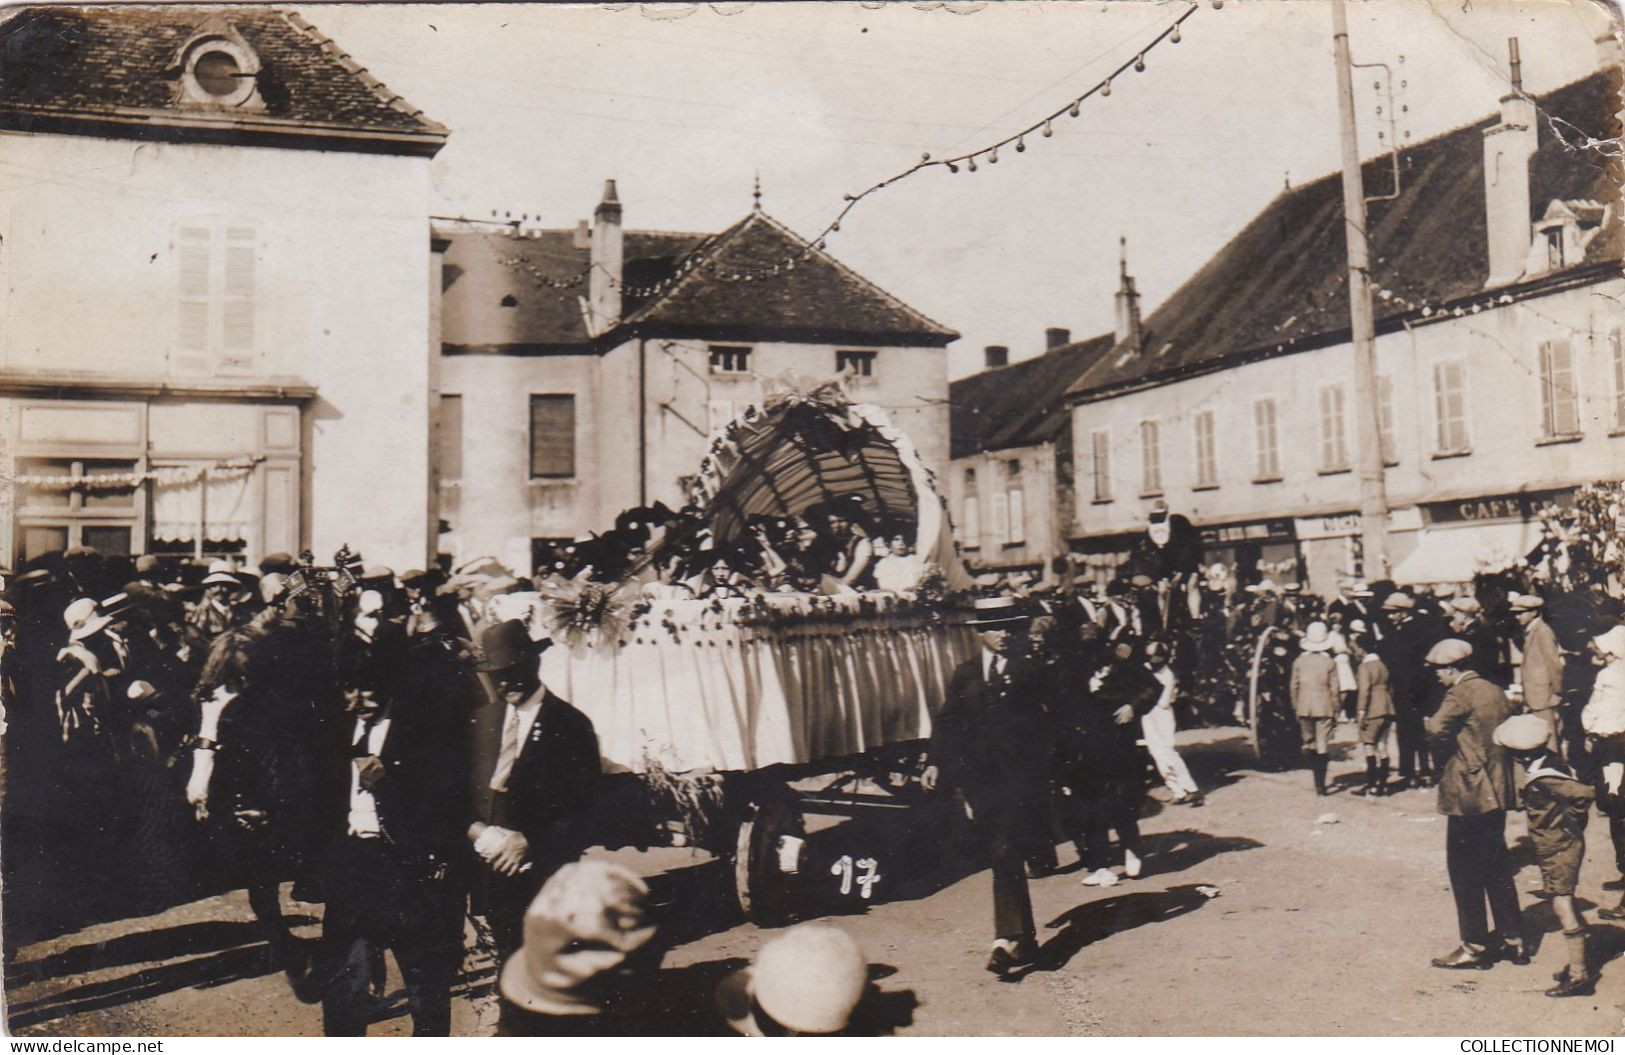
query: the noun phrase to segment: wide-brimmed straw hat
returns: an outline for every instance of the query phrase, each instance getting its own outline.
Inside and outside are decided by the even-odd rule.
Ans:
[[[68,605],[63,614],[64,621],[69,631],[69,642],[80,641],[100,631],[111,622],[111,618],[101,613],[97,602],[90,598],[80,598]]]
[[[1031,616],[1018,599],[1013,597],[997,597],[979,598],[974,601],[972,615],[965,625],[970,626],[992,626],[1017,623],[1028,620]]]

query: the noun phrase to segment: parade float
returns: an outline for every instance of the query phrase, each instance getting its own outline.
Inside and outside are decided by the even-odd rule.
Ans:
[[[553,643],[542,660],[543,684],[591,717],[611,776],[612,825],[626,843],[666,842],[703,848],[732,860],[737,900],[748,916],[761,920],[785,917],[806,882],[805,815],[855,816],[916,805],[923,794],[917,778],[932,720],[955,666],[974,652],[974,639],[949,597],[970,585],[957,556],[943,500],[912,444],[877,407],[850,402],[836,384],[780,391],[736,418],[714,440],[693,481],[686,522],[652,541],[615,581],[600,581],[589,569],[539,582],[530,615]],[[821,588],[721,585],[696,597],[669,569],[722,568],[763,521],[783,523],[847,501],[863,508],[868,523],[898,530],[908,538],[881,578],[894,588],[854,590],[822,577]],[[883,863],[870,856],[819,864],[819,881],[865,898]]]

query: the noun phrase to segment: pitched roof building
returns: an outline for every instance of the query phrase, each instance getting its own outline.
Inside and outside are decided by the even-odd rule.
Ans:
[[[1360,569],[1372,579],[1390,571],[1402,580],[1468,580],[1476,559],[1521,556],[1534,529],[1528,510],[1588,480],[1619,475],[1625,451],[1625,369],[1617,309],[1625,234],[1621,229],[1620,68],[1614,59],[1593,75],[1536,98],[1513,86],[1499,114],[1364,164],[1380,376],[1376,406],[1365,409],[1380,431],[1386,455],[1393,569]],[[1354,406],[1341,188],[1336,173],[1284,192],[1142,322],[1138,335],[1120,340],[1070,385],[1079,450],[1092,451],[1092,493],[1080,497],[1073,539],[1083,551],[1120,552],[1159,496],[1203,526],[1211,557],[1236,563],[1243,582],[1265,575],[1307,580],[1320,590],[1359,566],[1351,456],[1364,415]],[[1475,531],[1448,530],[1468,520]]]
[[[947,465],[946,346],[958,336],[804,240],[758,207],[720,234],[661,232],[622,228],[622,203],[612,179],[590,222],[564,230],[493,230],[486,224],[443,224],[434,231],[443,256],[441,404],[445,413],[441,466],[480,464],[481,474],[442,473],[449,532],[442,542],[456,559],[491,553],[515,567],[526,567],[549,546],[607,526],[621,510],[657,500],[681,505],[688,475],[696,471],[713,433],[762,396],[764,380],[791,373],[807,379],[846,373],[854,399],[882,405],[939,474]]]
[[[232,555],[253,562],[268,551],[312,549],[324,560],[346,542],[374,560],[409,568],[433,557],[435,537],[429,482],[431,349],[427,225],[430,162],[448,131],[395,94],[296,13],[268,7],[107,6],[14,8],[0,23],[0,372],[0,563],[31,561],[80,544],[112,554]]]

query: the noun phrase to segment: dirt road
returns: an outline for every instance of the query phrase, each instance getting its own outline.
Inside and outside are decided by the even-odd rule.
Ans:
[[[1529,932],[1541,944],[1531,966],[1498,965],[1488,972],[1442,972],[1427,962],[1457,944],[1444,864],[1444,828],[1431,792],[1413,791],[1370,802],[1347,793],[1356,784],[1355,761],[1333,763],[1339,794],[1317,799],[1305,773],[1255,773],[1239,731],[1181,733],[1181,744],[1209,795],[1206,808],[1160,807],[1142,823],[1148,851],[1144,875],[1111,888],[1080,887],[1077,871],[1032,882],[1045,967],[1016,983],[998,981],[982,969],[992,925],[988,874],[911,876],[904,862],[884,858],[870,900],[838,895],[836,874],[825,881],[827,895],[868,955],[878,991],[865,1006],[868,1030],[919,1035],[1616,1035],[1623,1029],[1625,929],[1598,921],[1591,907],[1615,901],[1599,884],[1615,876],[1604,822],[1594,817],[1580,891],[1604,974],[1597,997],[1553,1001],[1542,994],[1566,955],[1550,907],[1529,895],[1539,882],[1519,815],[1509,825]],[[46,1035],[307,1035],[320,1033],[320,1009],[296,1003],[255,937],[245,897],[238,893],[191,903],[153,917],[100,925],[21,949],[6,978],[7,1015],[14,1033]],[[730,915],[720,863],[681,849],[612,854],[654,878],[660,899],[680,909],[666,925],[677,944],[664,960],[675,1005],[665,1024],[685,1031],[716,981],[741,964],[771,935]],[[490,962],[471,957],[456,998],[454,1031],[468,1036],[489,1033],[494,1025]],[[814,836],[823,857],[891,843],[884,832],[840,825]],[[388,1003],[374,1034],[406,1034],[411,1029],[392,965]],[[310,919],[300,933],[314,936],[319,908],[289,904]]]

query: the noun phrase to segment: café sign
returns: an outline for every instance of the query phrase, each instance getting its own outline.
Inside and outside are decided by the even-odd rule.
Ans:
[[[1424,519],[1430,524],[1467,523],[1527,522],[1538,519],[1540,510],[1550,503],[1565,507],[1572,506],[1574,491],[1570,489],[1561,491],[1531,492],[1467,499],[1451,502],[1423,504]]]

